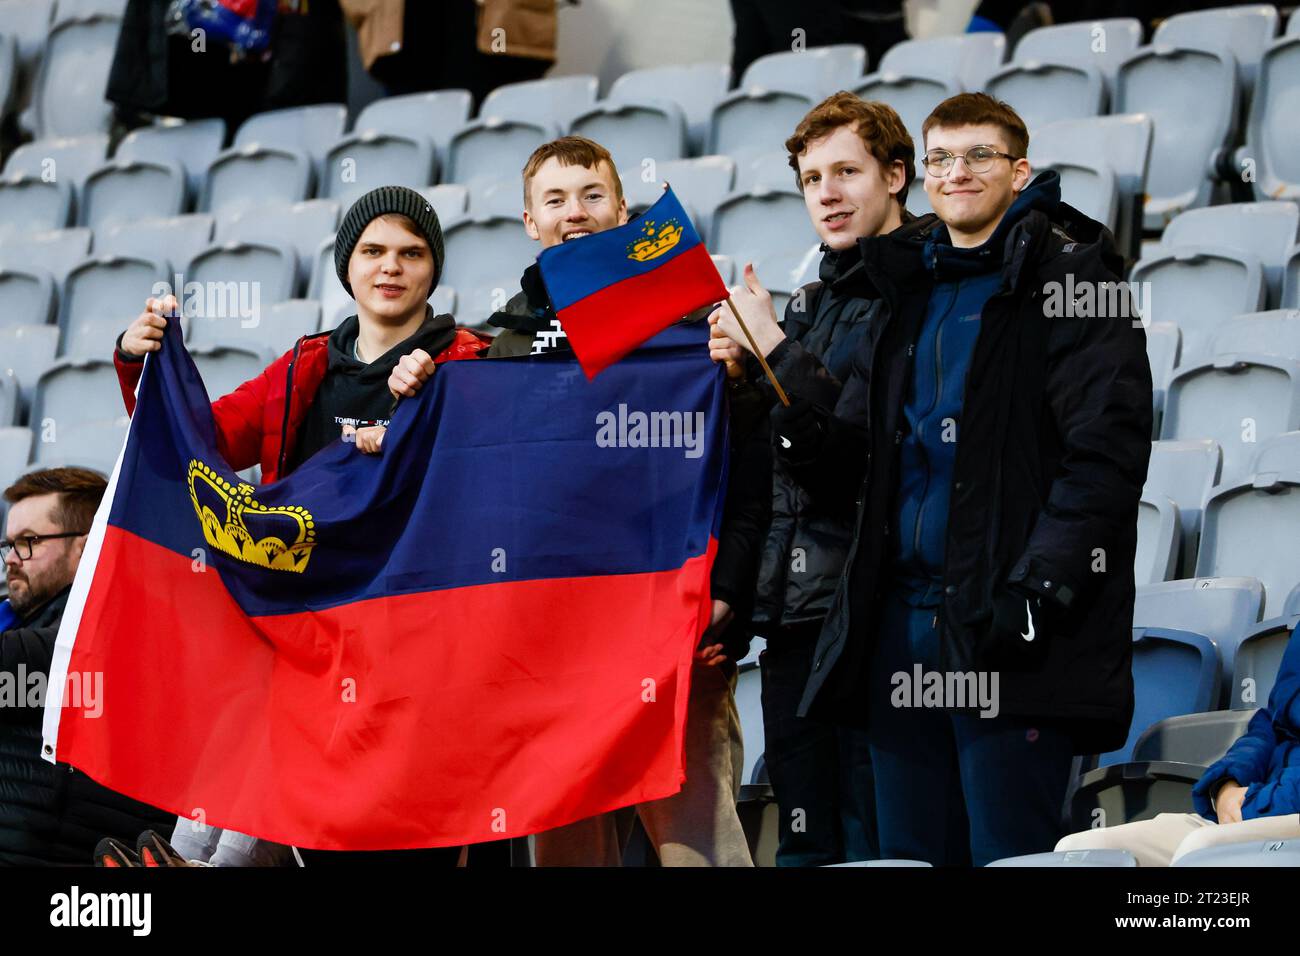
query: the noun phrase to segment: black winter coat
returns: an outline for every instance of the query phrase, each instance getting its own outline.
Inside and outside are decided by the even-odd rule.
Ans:
[[[755,601],[754,630],[770,640],[781,627],[822,621],[829,612],[852,539],[853,513],[851,502],[821,500],[809,494],[791,475],[779,458],[771,464],[772,518],[763,547]],[[878,319],[881,301],[862,279],[864,269],[859,246],[843,251],[825,251],[817,281],[804,285],[788,302],[783,325],[786,338],[801,345],[801,349],[784,349],[772,370],[787,391],[800,396],[817,391],[817,375],[823,368],[839,381],[848,377],[854,357],[869,326]],[[920,219],[911,217],[893,233],[899,237],[912,236],[936,223],[932,214]],[[776,397],[757,363],[750,360],[750,378],[769,406]],[[770,429],[764,428],[756,440],[771,442]]]
[[[115,837],[133,847],[142,830],[155,829],[167,836],[175,823],[176,817],[109,790],[68,765],[47,763],[41,756],[43,707],[0,707],[0,865],[91,865],[95,845],[105,836]],[[0,633],[0,680],[17,681],[20,674],[49,673],[53,648],[69,591],[63,591],[19,627]],[[27,700],[26,684],[16,685],[22,700]]]
[[[1103,752],[1123,744],[1132,715],[1131,637],[1137,509],[1150,455],[1152,388],[1143,328],[1126,317],[1050,317],[1044,303],[1056,283],[1116,282],[1123,267],[1109,230],[1060,202],[1050,214],[1032,210],[1006,235],[1002,287],[985,305],[968,375],[952,482],[939,618],[941,666],[945,672],[999,671],[1001,713],[1056,720],[1073,735],[1080,753]],[[779,452],[799,481],[815,495],[857,507],[856,530],[846,566],[819,641],[800,713],[865,727],[867,706],[864,694],[882,596],[890,581],[889,557],[904,397],[917,335],[931,288],[918,242],[888,236],[861,241],[866,277],[888,306],[871,329],[843,387],[822,371],[819,395],[809,395],[823,423],[817,440]],[[1026,657],[991,626],[995,601],[1013,591],[1041,595],[1034,654]],[[785,343],[772,353],[778,362],[797,343]]]

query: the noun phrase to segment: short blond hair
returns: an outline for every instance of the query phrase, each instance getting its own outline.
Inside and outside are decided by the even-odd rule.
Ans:
[[[617,199],[620,204],[624,197],[622,184],[611,154],[605,147],[590,139],[579,136],[565,136],[542,145],[532,153],[522,170],[524,198],[524,208],[530,208],[530,189],[532,180],[543,165],[554,157],[562,166],[577,166],[598,170],[602,163],[607,164]]]

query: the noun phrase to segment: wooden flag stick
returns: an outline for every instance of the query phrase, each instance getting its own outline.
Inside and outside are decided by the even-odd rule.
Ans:
[[[736,319],[749,342],[752,352],[757,359],[784,407],[790,407],[790,402],[784,390],[776,378],[766,359],[761,353],[750,331],[741,317],[732,300],[729,296],[726,301],[733,315]]]

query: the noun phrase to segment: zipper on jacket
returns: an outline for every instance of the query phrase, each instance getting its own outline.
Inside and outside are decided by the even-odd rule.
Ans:
[[[278,461],[276,479],[282,478],[284,474],[287,452],[287,434],[290,417],[293,389],[292,391],[293,373],[303,340],[300,338],[295,344],[293,355],[286,371],[286,385],[284,417],[282,422],[281,447]]]

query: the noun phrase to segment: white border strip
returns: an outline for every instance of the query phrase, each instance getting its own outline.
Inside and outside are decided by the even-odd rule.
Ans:
[[[82,622],[87,597],[98,565],[109,516],[114,501],[125,451],[135,427],[136,417],[134,413],[130,416],[126,437],[119,452],[102,501],[95,514],[86,546],[81,556],[66,607],[62,617],[54,649],[48,678],[42,730],[43,741],[41,757],[52,764],[57,762],[57,741],[68,667],[76,638]],[[145,370],[151,360],[152,353],[145,353]],[[139,381],[136,390],[138,412]],[[140,383],[146,373],[142,370]]]

